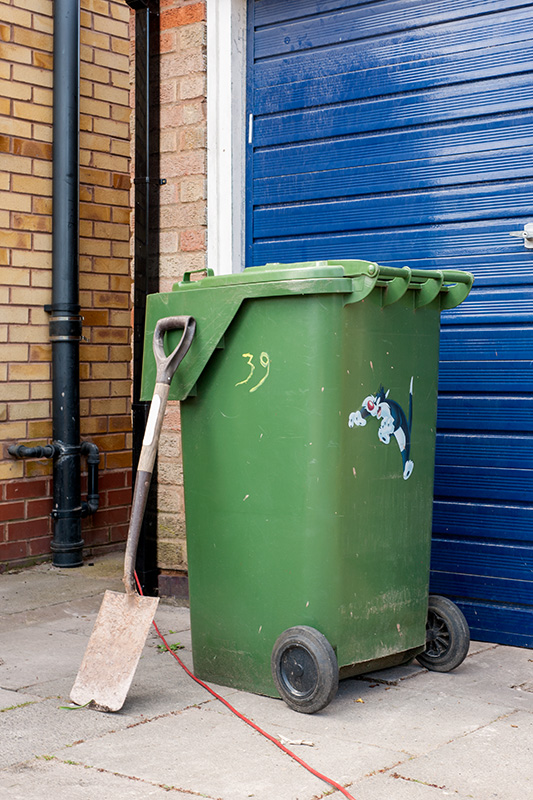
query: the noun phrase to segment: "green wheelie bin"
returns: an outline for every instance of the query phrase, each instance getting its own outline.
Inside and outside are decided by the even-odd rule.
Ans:
[[[195,674],[207,681],[282,698],[294,709],[311,714],[331,701],[341,678],[418,659],[428,668],[448,672],[464,660],[469,644],[468,628],[459,609],[446,598],[428,596],[436,416],[440,312],[458,305],[467,295],[474,279],[466,272],[383,267],[369,261],[329,261],[247,268],[243,273],[193,280],[190,272],[168,293],[148,297],[142,398],[151,398],[156,370],[151,351],[153,332],[159,318],[188,314],[196,319],[196,334],[189,352],[173,379],[169,397],[181,401],[182,432],[192,643]],[[167,350],[175,346],[179,334],[168,334]]]

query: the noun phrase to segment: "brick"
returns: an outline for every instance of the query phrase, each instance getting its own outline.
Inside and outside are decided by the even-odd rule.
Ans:
[[[42,479],[38,480],[34,480],[11,483],[6,486],[6,499],[10,500],[13,499],[36,498],[37,497],[41,498],[47,495],[49,491],[49,481]]]
[[[85,29],[81,29],[80,34],[80,40],[82,44],[97,48],[101,50],[108,51],[110,50],[110,41],[109,36],[103,33]]]
[[[132,355],[131,348],[128,344],[128,346],[111,346],[109,349],[109,357],[110,361],[125,361],[130,362]]]
[[[111,211],[109,207],[101,205],[94,204],[80,203],[80,218],[87,220],[96,220],[109,222],[111,218]]]
[[[128,275],[110,275],[110,290],[120,292],[125,292],[129,293],[132,285],[132,278]]]
[[[125,173],[129,170],[129,159],[121,156],[101,153],[97,152],[93,152],[92,157],[92,163],[96,168],[119,171]]]
[[[119,397],[121,398],[114,397],[116,398],[111,398],[91,399],[91,414],[98,415],[103,414],[110,415],[117,414],[122,415],[126,413],[128,409],[128,404],[125,398]],[[118,464],[117,468],[124,465]]]
[[[52,18],[38,14],[33,14],[33,25],[36,30],[46,33],[53,34],[53,22]]]
[[[2,521],[19,520],[24,518],[24,502],[20,501],[16,502],[0,503],[0,520]]]
[[[28,400],[30,396],[29,383],[24,383],[9,381],[9,383],[2,388],[2,399],[6,401],[21,400]]]
[[[30,397],[32,400],[47,399],[52,399],[52,386],[50,382],[34,382],[30,384]]]
[[[39,105],[31,103],[27,103],[22,101],[13,101],[13,113],[18,118],[40,122],[52,123],[52,108],[48,106]]]
[[[94,95],[95,99],[126,106],[129,106],[129,89],[126,89],[112,86],[99,84],[94,84]]]
[[[51,53],[44,52],[34,51],[32,55],[32,63],[35,67],[44,69],[52,71],[53,67],[53,57]],[[44,84],[48,86],[48,83]]]
[[[50,553],[50,545],[52,538],[51,534],[30,540],[28,543],[29,555],[33,557]],[[52,526],[49,520],[47,524],[48,529]]]
[[[0,202],[4,207],[12,211],[23,212],[27,212],[31,211],[32,204],[32,200],[31,196],[23,194],[17,194],[13,192],[0,192]]]
[[[91,371],[91,377],[95,380],[103,379],[114,380],[127,378],[129,366],[127,363],[108,363],[96,362],[92,364]]]
[[[10,542],[8,543],[0,543],[0,562],[12,562],[23,558],[27,555],[25,542]]]
[[[18,27],[14,27],[14,42],[32,50],[42,50],[51,52],[53,49],[53,36],[49,34],[36,31],[31,29]]]
[[[99,482],[100,488],[103,491],[116,488],[122,488],[129,485],[126,481],[126,472],[122,470],[117,472],[107,472],[102,474]]]
[[[7,541],[26,540],[49,534],[49,518],[45,517],[40,519],[27,520],[19,522],[10,522],[7,526]]]
[[[84,361],[107,361],[109,356],[109,348],[104,346],[88,345],[81,344],[80,347],[80,359]]]
[[[41,216],[30,214],[16,213],[12,215],[12,227],[17,230],[38,231],[43,231],[50,232],[52,229],[52,220],[50,216]]]
[[[109,382],[105,381],[100,381],[90,380],[92,381],[83,382],[80,387],[80,397],[85,398],[93,398],[95,397],[100,398],[109,396]]]
[[[32,20],[31,14],[28,11],[22,10],[17,2],[17,6],[11,6],[2,1],[2,8],[1,17],[3,22],[8,23],[14,23],[15,25],[27,28],[31,28]]]
[[[126,140],[117,140],[113,139],[111,142],[111,154],[116,155],[123,156],[129,159],[130,158],[131,148],[130,142]]]
[[[89,184],[90,185],[96,185],[106,187],[110,186],[111,182],[111,177],[108,171],[99,170],[86,167],[82,167],[80,170],[80,182]]]
[[[13,139],[13,152],[18,155],[28,156],[31,158],[43,158],[49,160],[52,158],[52,145],[45,142],[40,142],[30,141],[27,139],[22,139],[18,138]]]
[[[52,198],[35,197],[35,195],[32,199],[32,209],[34,213],[39,214],[45,214],[52,215]]]
[[[127,506],[131,505],[132,499],[132,493],[130,488],[124,488],[122,489],[117,489],[108,491],[107,495],[107,499],[109,506],[114,507],[123,506]]]
[[[47,401],[30,401],[23,404],[15,404],[11,403],[9,407],[9,414],[10,420],[16,420],[42,418],[50,417],[50,403]]]
[[[0,344],[0,361],[6,362],[11,364],[15,362],[27,361],[28,355],[28,346],[25,344]]]
[[[49,289],[32,288],[31,295],[31,300],[34,305],[43,305],[51,303],[51,293]],[[12,302],[15,304],[23,305],[27,304],[28,298],[28,290],[23,288],[15,287],[11,289]]]
[[[25,47],[16,44],[8,43],[2,43],[2,58],[7,61],[11,62],[15,62],[22,65],[31,63],[31,52]]]
[[[120,258],[125,258],[130,256],[130,242],[128,241],[121,242],[117,241],[112,241],[112,256]]]
[[[33,176],[14,174],[12,177],[12,187],[13,191],[17,192],[42,195],[47,196],[51,196],[52,192],[52,183],[51,179],[41,178]]]
[[[94,436],[93,440],[101,452],[123,450],[125,447],[125,437],[124,433],[115,433],[102,436]]]
[[[22,100],[30,100],[32,90],[30,85],[26,84],[15,83],[5,80],[0,80],[0,93],[5,97],[9,97]]]
[[[84,436],[107,432],[107,417],[91,417],[87,418],[80,419],[80,427],[82,436]]]
[[[94,129],[95,133],[102,134],[119,138],[126,140],[129,135],[129,121],[117,121],[109,119],[98,118],[94,118]]]
[[[111,416],[109,419],[109,431],[114,432],[121,431],[128,432],[131,430],[132,424],[131,418],[127,415],[119,415],[117,416]]]
[[[34,87],[32,101],[40,105],[52,107],[53,101],[53,94],[52,89],[39,87]]]
[[[2,427],[2,437],[4,441],[25,439],[27,431],[26,428],[27,426],[25,422],[3,422]]]
[[[24,121],[15,119],[14,117],[9,118],[7,117],[0,117],[0,132],[12,136],[32,137],[32,127],[31,123]]]
[[[47,476],[52,474],[53,468],[53,463],[49,460],[37,460],[33,461],[26,462],[26,473],[27,477]]]
[[[110,70],[107,68],[98,66],[92,63],[82,60],[80,64],[80,78],[88,81],[92,83],[96,82],[104,84],[108,84],[110,80]]]
[[[52,510],[53,501],[52,498],[42,498],[44,499],[30,500],[27,501],[27,513],[26,515],[28,519],[49,515]]]
[[[121,287],[109,285],[113,291],[129,291],[131,287],[130,268],[130,262],[128,258],[114,258],[110,259],[97,257],[93,259],[93,265],[94,270],[100,273],[110,273],[110,281],[115,278],[121,283]],[[126,285],[126,281],[130,282]]]
[[[131,381],[127,380],[126,381],[114,380],[111,385],[111,397],[130,397],[131,393]]]
[[[106,468],[109,469],[120,468],[124,468],[131,467],[132,461],[132,455],[131,450],[123,453],[110,453],[106,454]],[[127,519],[127,515],[125,518]]]
[[[88,238],[80,238],[80,254],[101,256],[111,256],[111,243],[107,240],[96,240]]]
[[[94,299],[94,306],[97,308],[101,307],[106,308],[125,309],[129,308],[130,302],[129,294],[122,292],[100,292],[95,294]]]
[[[205,230],[188,230],[181,233],[179,237],[181,250],[185,252],[191,251],[204,250],[206,245],[205,234],[206,234]]]
[[[93,328],[92,339],[96,344],[100,343],[119,344],[127,344],[129,340],[129,331],[121,328]]]
[[[51,356],[52,348],[51,344],[34,344],[30,346],[29,357],[30,362],[41,361],[51,361]]]
[[[4,268],[0,273],[0,283],[12,286],[26,286],[30,285],[30,270],[19,267]],[[24,249],[28,240],[31,244],[31,238],[30,234],[6,232],[2,231],[1,235],[3,241],[7,247],[18,248]]]
[[[109,50],[96,50],[94,53],[94,60],[97,65],[118,69],[127,72],[129,68],[129,59],[128,55],[121,55],[114,52],[110,52]]]
[[[92,133],[82,132],[80,135],[80,146],[82,149],[97,150],[104,152],[109,152],[110,148],[110,141],[109,137]]]
[[[2,317],[2,321],[6,323],[12,323],[27,324],[29,319],[29,312],[27,308],[8,305],[2,309],[1,315]]]
[[[162,30],[166,30],[170,28],[175,28],[184,25],[188,25],[197,22],[205,20],[205,3],[201,2],[179,8],[165,9],[161,11],[160,26]]]
[[[24,464],[20,461],[12,461],[8,462],[0,463],[0,480],[18,478],[22,478],[24,471]],[[4,433],[5,422],[2,427]]]
[[[10,172],[30,175],[32,171],[32,162],[30,158],[25,158],[9,154],[0,154],[0,169]]]
[[[50,438],[52,435],[52,424],[51,420],[40,420],[38,421],[32,421],[28,422],[28,438]]]
[[[107,326],[109,323],[109,312],[105,310],[88,309],[82,311],[82,315],[84,319],[84,324],[91,326]]]

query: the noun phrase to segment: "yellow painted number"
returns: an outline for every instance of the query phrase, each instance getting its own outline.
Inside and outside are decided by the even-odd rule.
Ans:
[[[270,367],[270,358],[266,352],[261,352],[260,357],[260,364],[263,369],[266,370],[265,374],[259,382],[248,390],[250,393],[254,392],[265,382],[269,375]],[[235,384],[235,386],[246,384],[250,381],[256,368],[254,362],[253,364],[254,355],[249,353],[245,353],[241,356],[247,359],[247,363],[250,367],[250,371],[247,377],[243,380]]]

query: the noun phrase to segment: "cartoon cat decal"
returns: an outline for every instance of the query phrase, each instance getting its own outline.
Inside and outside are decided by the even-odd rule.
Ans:
[[[390,389],[385,392],[385,388],[381,385],[377,393],[366,397],[363,401],[360,410],[350,413],[348,423],[350,428],[357,426],[366,426],[368,416],[374,417],[381,422],[378,431],[378,439],[384,444],[389,444],[392,435],[396,438],[403,461],[403,479],[407,480],[413,472],[414,463],[410,458],[412,415],[413,377],[411,377],[409,395],[409,414],[408,419],[400,404],[389,398]]]

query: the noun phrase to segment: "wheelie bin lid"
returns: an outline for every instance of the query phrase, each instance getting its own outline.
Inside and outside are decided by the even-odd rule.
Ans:
[[[174,285],[171,292],[148,295],[147,302],[141,400],[150,400],[155,383],[155,361],[152,351],[153,333],[158,320],[164,317],[183,315],[194,316],[197,324],[195,337],[188,354],[175,375],[171,385],[169,399],[184,400],[191,394],[200,375],[244,301],[253,298],[338,293],[345,295],[345,304],[360,302],[375,289],[381,290],[381,302],[384,307],[396,302],[408,291],[413,291],[413,303],[417,308],[437,301],[441,310],[453,308],[461,303],[468,294],[473,282],[473,274],[458,270],[421,270],[382,266],[374,262],[359,260],[329,260],[286,264],[267,264],[263,266],[247,268],[242,272],[215,276],[211,269],[186,272],[182,280]],[[169,335],[169,349],[176,344]]]

